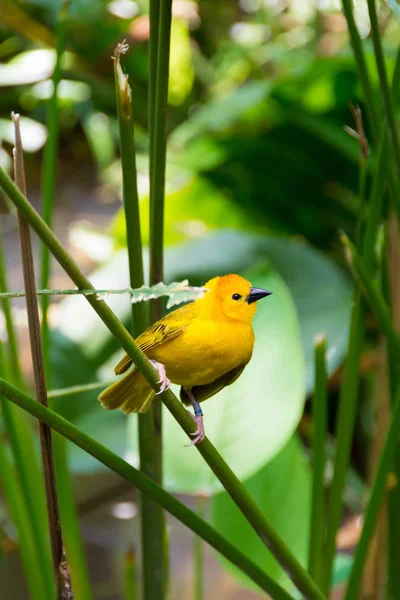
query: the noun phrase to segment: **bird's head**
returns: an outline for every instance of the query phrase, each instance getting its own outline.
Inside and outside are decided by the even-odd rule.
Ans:
[[[272,292],[259,288],[252,287],[250,283],[239,275],[233,274],[216,277],[207,282],[204,287],[210,291],[205,294],[203,299],[205,311],[216,319],[223,318],[238,321],[242,323],[251,323],[256,311],[256,302],[262,298],[271,295]]]

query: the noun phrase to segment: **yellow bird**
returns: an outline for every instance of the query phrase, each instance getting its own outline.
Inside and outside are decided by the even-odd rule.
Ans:
[[[191,444],[197,444],[204,439],[203,413],[199,403],[209,398],[238,378],[251,358],[255,339],[252,324],[256,309],[256,301],[271,294],[268,290],[251,287],[250,283],[237,274],[214,277],[203,286],[208,290],[203,297],[172,312],[150,327],[137,338],[136,342],[158,371],[160,376],[160,393],[169,388],[171,382],[181,386],[180,396],[184,405],[193,405],[197,427]],[[103,391],[98,398],[106,409],[121,408],[124,413],[146,412],[155,397],[154,391],[136,368],[124,377]],[[128,370],[132,364],[131,358],[126,354],[115,368],[115,374],[121,374]]]

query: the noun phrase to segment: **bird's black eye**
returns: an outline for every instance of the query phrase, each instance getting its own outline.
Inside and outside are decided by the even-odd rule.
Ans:
[[[232,295],[232,299],[236,301],[240,300],[243,297],[240,294],[236,293]]]

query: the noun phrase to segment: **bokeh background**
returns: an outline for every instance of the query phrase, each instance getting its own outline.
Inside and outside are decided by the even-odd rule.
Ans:
[[[170,70],[165,241],[165,282],[188,280],[198,286],[216,274],[238,272],[274,294],[259,306],[255,324],[257,341],[253,361],[237,383],[204,405],[207,432],[230,466],[235,470],[301,561],[306,563],[310,514],[310,423],[308,399],[313,391],[313,339],[319,332],[327,333],[329,373],[329,427],[334,430],[337,394],[346,347],[352,288],[344,263],[338,230],[353,236],[358,214],[359,144],[344,127],[355,128],[350,103],[363,107],[345,19],[336,0],[309,0],[174,0]],[[72,0],[68,13],[60,99],[60,134],[57,173],[57,196],[54,230],[100,290],[128,286],[125,226],[121,200],[121,184],[112,57],[115,45],[126,38],[131,48],[122,61],[132,86],[143,240],[148,243],[148,155],[147,116],[149,23],[147,0]],[[42,152],[47,138],[46,111],[55,59],[54,40],[58,3],[53,0],[0,0],[0,163],[11,172],[12,110],[20,112],[30,201],[40,209]],[[96,600],[121,599],[121,559],[132,545],[139,555],[137,496],[90,457],[70,446],[69,457]],[[165,486],[204,514],[216,527],[284,584],[290,586],[285,574],[270,556],[192,448],[183,450],[184,436],[167,414],[165,420]],[[51,389],[112,379],[112,368],[122,352],[82,297],[51,301]],[[362,358],[363,379],[352,461],[345,494],[346,514],[340,534],[334,574],[337,599],[351,564],[368,465],[367,454],[373,411],[371,399],[376,363],[374,323],[370,324],[371,347]],[[55,401],[52,406],[104,444],[137,465],[136,417],[101,410],[95,391]],[[261,598],[243,576],[206,549],[204,574],[206,595],[210,600]],[[170,518],[171,570],[170,599],[191,599],[193,584],[193,540],[191,534]],[[7,509],[0,503],[0,577],[9,600],[27,598]],[[4,238],[11,290],[23,289],[15,215],[2,197],[1,226]],[[387,62],[390,69],[399,33],[396,6],[379,5]],[[25,372],[32,373],[23,300],[13,302]],[[376,83],[366,3],[355,1],[356,23],[365,42],[372,75]],[[106,300],[128,322],[130,308],[128,296],[116,296]],[[55,263],[52,288],[74,287]],[[328,459],[327,483],[332,470]]]

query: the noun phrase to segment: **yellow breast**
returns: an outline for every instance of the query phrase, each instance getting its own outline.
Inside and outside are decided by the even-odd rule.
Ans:
[[[207,384],[236,367],[247,362],[251,358],[254,342],[254,333],[251,325],[238,323],[233,321],[217,322],[210,320],[196,319],[177,337],[151,350],[149,357],[161,362],[166,368],[167,375],[172,382],[187,387]]]

